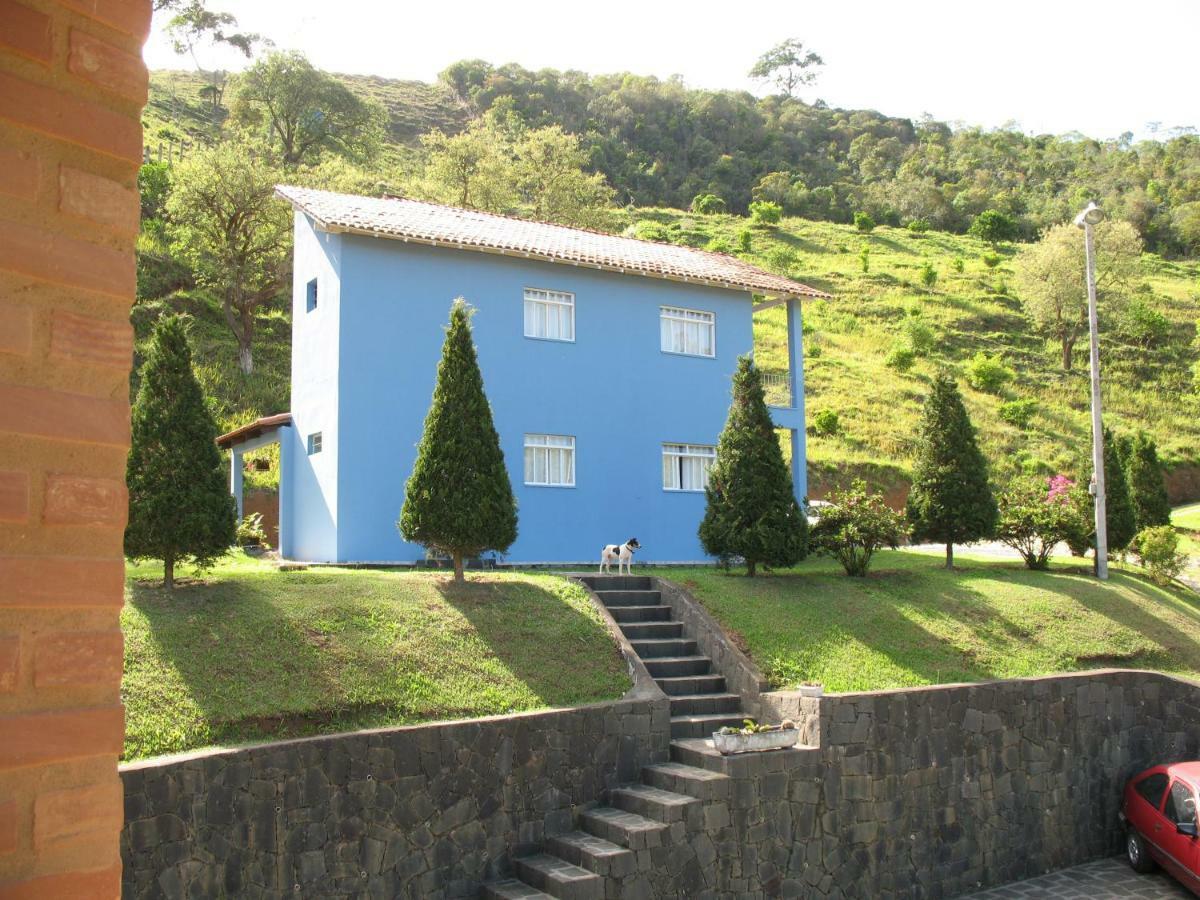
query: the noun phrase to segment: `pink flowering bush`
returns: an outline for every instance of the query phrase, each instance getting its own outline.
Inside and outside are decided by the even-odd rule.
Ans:
[[[998,497],[1000,517],[997,533],[998,540],[1019,551],[1028,568],[1038,570],[1048,569],[1048,559],[1055,546],[1062,541],[1076,542],[1082,535],[1091,534],[1086,515],[1088,494],[1070,477],[1059,474],[1048,480],[1042,477],[1028,476],[1016,479]]]

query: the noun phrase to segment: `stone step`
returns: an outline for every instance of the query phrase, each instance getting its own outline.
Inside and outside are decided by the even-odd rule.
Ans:
[[[784,771],[797,766],[808,765],[820,757],[820,748],[799,744],[791,748],[736,754],[725,756],[715,749],[710,736],[706,738],[692,738],[672,739],[670,746],[671,761],[717,773],[745,777],[761,771]]]
[[[714,748],[710,736],[705,738],[687,739],[673,739],[670,744],[670,756],[672,761],[718,773],[725,774],[727,770],[727,759]]]
[[[622,878],[633,873],[637,867],[637,859],[632,851],[603,838],[583,831],[574,831],[550,838],[547,848],[554,854],[574,864],[604,877]]]
[[[493,882],[484,886],[482,895],[485,900],[553,900],[552,895],[543,892],[521,881],[514,879],[508,879],[501,881]]]
[[[672,639],[683,639],[683,624],[675,621],[653,621],[649,622],[619,622],[622,631],[630,641]]]
[[[695,695],[709,693],[720,693],[725,691],[726,685],[724,677],[716,673],[673,677],[660,677],[655,679],[659,687],[669,696]]]
[[[643,782],[651,786],[686,795],[703,801],[728,800],[732,782],[728,775],[676,762],[666,762],[644,766],[642,772]]]
[[[609,612],[618,623],[647,622],[665,621],[670,620],[672,611],[670,606],[661,603],[656,605],[638,606],[616,606],[609,608]]]
[[[559,857],[548,854],[539,854],[533,856],[518,858],[513,861],[516,872],[521,880],[540,889],[561,900],[604,900],[604,878]]]
[[[656,679],[709,674],[711,667],[711,659],[706,656],[695,655],[691,656],[643,659],[646,668],[650,675]]]
[[[671,715],[671,739],[690,738],[710,738],[713,733],[726,726],[741,726],[746,717],[739,713],[734,714],[726,713],[715,713],[711,714],[679,715]]]
[[[606,607],[625,606],[648,606],[661,604],[661,595],[659,591],[645,590],[615,590],[595,590],[596,595]]]
[[[613,590],[625,590],[644,591],[653,589],[653,583],[651,578],[647,576],[609,575],[594,574],[582,576],[578,579],[594,591]]]
[[[696,641],[683,638],[631,640],[632,646],[644,662],[650,659],[668,657],[680,657],[694,655],[697,649]]]
[[[634,851],[648,849],[660,846],[664,843],[669,826],[661,822],[652,820],[638,814],[610,807],[599,807],[585,811],[580,817],[580,823],[587,832]]]
[[[644,784],[632,784],[613,789],[610,793],[610,801],[614,807],[660,822],[671,823],[686,820],[689,810],[701,806],[701,801],[687,795]]]
[[[726,693],[705,693],[693,695],[675,695],[670,697],[670,711],[672,716],[725,713],[730,714],[741,714],[741,698],[738,694]]]

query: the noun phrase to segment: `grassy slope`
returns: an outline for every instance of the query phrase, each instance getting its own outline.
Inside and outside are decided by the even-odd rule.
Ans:
[[[1019,563],[964,557],[962,570],[947,574],[933,557],[892,550],[879,554],[868,579],[850,579],[830,560],[809,561],[802,568],[754,579],[703,569],[672,573],[671,577],[686,585],[742,644],[776,686],[790,686],[802,681],[818,681],[831,691],[872,690],[906,686],[1024,676],[1111,666],[1148,668],[1200,678],[1200,600],[1190,591],[1159,588],[1135,576],[1114,571],[1110,583],[1099,585],[1076,566],[1060,566],[1050,573],[1028,572]]]
[[[169,598],[161,588],[161,571],[152,565],[131,566],[122,625],[126,640],[123,694],[127,717],[125,757],[130,759],[210,745],[572,705],[619,697],[630,683],[612,639],[580,588],[552,575],[489,574],[456,591],[444,576],[407,572],[325,569],[286,573],[240,554]]]

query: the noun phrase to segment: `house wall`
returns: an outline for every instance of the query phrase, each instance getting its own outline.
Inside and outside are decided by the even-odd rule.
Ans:
[[[307,217],[296,215],[294,227],[295,250],[294,261],[292,318],[293,326],[291,410],[292,427],[280,429],[280,440],[289,444],[280,454],[290,462],[286,467],[281,464],[281,495],[288,495],[281,503],[281,547],[284,557],[314,561],[337,561],[339,429],[339,402],[341,395],[341,282],[342,236],[314,230]],[[314,276],[318,281],[318,304],[314,311],[307,310],[307,284]],[[322,433],[322,452],[312,455],[306,453],[309,433]]]
[[[122,667],[123,537],[127,508],[124,474],[130,436],[128,379],[133,350],[129,314],[135,291],[134,243],[140,214],[136,178],[142,150],[140,112],[146,98],[147,73],[139,53],[152,19],[150,0],[7,0],[0,4],[0,898],[114,898],[119,894],[122,809],[117,763],[123,740],[123,712],[119,692]]]
[[[340,406],[334,440],[341,477],[335,512],[339,561],[406,561],[424,558],[424,548],[401,541],[395,525],[430,401],[451,301],[460,294],[478,309],[472,321],[481,368],[519,507],[520,535],[507,556],[513,562],[591,561],[603,545],[637,536],[644,546],[639,561],[697,561],[705,558],[695,534],[704,509],[704,493],[665,492],[662,487],[661,445],[665,442],[714,444],[726,419],[737,356],[752,349],[751,297],[744,293],[487,254],[343,234],[341,259]],[[572,435],[576,437],[576,486],[572,488],[524,486],[524,436],[526,432]],[[677,356],[660,351],[659,307],[665,304],[716,312],[716,358]],[[576,339],[572,344],[523,337],[523,289],[528,286],[575,293]],[[297,263],[297,286],[305,280],[304,260]]]

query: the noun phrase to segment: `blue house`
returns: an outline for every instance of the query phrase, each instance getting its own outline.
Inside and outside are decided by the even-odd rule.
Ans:
[[[790,370],[776,376],[772,414],[777,426],[790,432],[795,495],[806,496],[800,298],[824,295],[802,284],[770,274],[730,256],[403,199],[377,199],[282,186],[277,193],[295,208],[291,410],[224,435],[220,443],[232,451],[232,488],[241,505],[242,454],[272,440],[280,443],[280,546],[285,558],[307,561],[409,563],[425,559],[425,548],[402,541],[395,525],[432,394],[449,308],[461,296],[477,309],[472,322],[481,368],[519,508],[519,536],[505,558],[512,563],[595,563],[601,547],[636,535],[644,547],[637,562],[706,561],[696,533],[705,505],[704,484],[727,413],[736,358],[753,349],[752,313],[765,306],[786,305]]]

